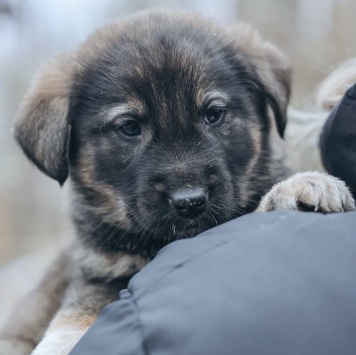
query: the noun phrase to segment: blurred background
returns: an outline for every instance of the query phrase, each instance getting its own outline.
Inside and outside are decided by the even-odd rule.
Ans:
[[[355,35],[356,31],[356,0],[163,0],[0,0],[0,219],[0,266],[5,264],[14,257],[36,251],[45,247],[55,249],[72,234],[69,218],[66,213],[66,186],[62,190],[58,184],[40,173],[27,161],[14,142],[11,129],[14,115],[33,75],[49,58],[72,49],[97,27],[136,12],[147,9],[162,8],[191,10],[215,18],[220,22],[229,24],[242,20],[248,21],[260,30],[264,38],[276,44],[289,56],[294,73],[293,95],[292,102],[295,107],[309,107],[313,100],[313,94],[318,83],[334,68],[346,59],[356,55]]]

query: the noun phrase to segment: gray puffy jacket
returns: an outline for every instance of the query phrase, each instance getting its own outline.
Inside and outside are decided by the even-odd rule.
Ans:
[[[121,291],[119,300],[104,308],[96,322],[72,351],[71,355],[236,355],[356,355],[356,212],[328,215],[284,211],[268,213],[254,213],[237,219],[205,232],[193,239],[179,241],[166,246],[152,262],[131,279],[127,290]]]

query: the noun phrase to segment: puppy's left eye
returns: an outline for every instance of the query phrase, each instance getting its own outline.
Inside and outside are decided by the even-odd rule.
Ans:
[[[132,120],[128,120],[119,127],[119,129],[124,135],[132,137],[133,136],[137,136],[141,134],[141,128],[139,124],[136,121]]]
[[[222,121],[226,114],[226,110],[225,110],[221,108],[211,108],[206,111],[204,119],[206,124],[210,124],[211,125],[219,123],[221,121]]]

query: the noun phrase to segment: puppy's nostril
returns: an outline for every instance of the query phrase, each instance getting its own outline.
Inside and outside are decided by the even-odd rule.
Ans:
[[[200,208],[204,206],[206,201],[206,198],[204,197],[198,199],[196,198],[177,199],[173,199],[172,202],[175,208],[179,209],[196,208]]]
[[[171,203],[176,210],[177,214],[185,217],[194,217],[204,212],[206,208],[207,196],[202,188],[188,188],[182,189],[177,190],[170,194],[169,198]]]

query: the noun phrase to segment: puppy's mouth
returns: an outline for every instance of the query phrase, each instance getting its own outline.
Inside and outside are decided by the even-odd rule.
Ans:
[[[173,241],[180,239],[192,238],[205,231],[223,223],[233,218],[235,206],[231,187],[228,183],[224,184],[215,182],[215,184],[192,184],[176,188],[167,188],[166,191],[140,191],[139,197],[131,207],[131,214],[133,223],[137,228],[134,233],[144,235],[144,239],[148,242],[154,240],[162,244],[167,244]]]
[[[164,245],[179,239],[185,239],[194,237],[203,232],[227,221],[233,217],[225,214],[218,214],[213,211],[205,211],[205,212],[193,218],[192,217],[188,218],[176,216],[171,214],[158,218],[152,218],[148,221],[144,222],[136,221],[138,225],[138,229],[141,229],[141,233],[145,235],[146,241],[151,240],[155,240]]]

